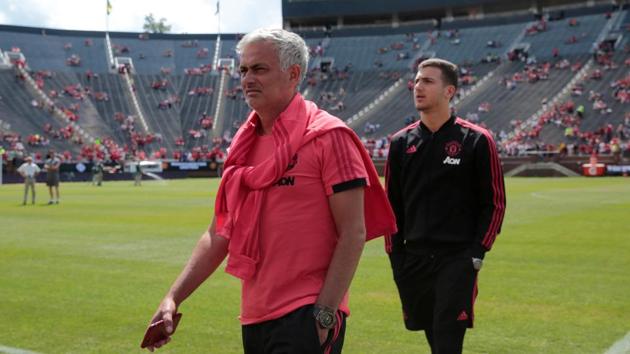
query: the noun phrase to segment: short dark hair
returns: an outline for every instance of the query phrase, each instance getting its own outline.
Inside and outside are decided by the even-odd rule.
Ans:
[[[436,58],[433,58],[422,61],[418,66],[418,70],[422,68],[429,67],[435,67],[441,70],[442,75],[442,80],[448,85],[453,85],[457,90],[458,86],[458,69],[457,65],[453,63],[443,59]]]

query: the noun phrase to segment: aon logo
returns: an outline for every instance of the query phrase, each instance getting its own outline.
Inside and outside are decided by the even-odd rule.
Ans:
[[[461,159],[459,158],[453,158],[448,156],[444,159],[443,164],[454,165],[459,165]]]

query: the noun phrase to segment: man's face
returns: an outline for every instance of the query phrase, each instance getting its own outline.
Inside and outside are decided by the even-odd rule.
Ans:
[[[265,41],[259,41],[251,43],[244,47],[243,51],[240,58],[240,72],[242,89],[248,104],[252,109],[258,112],[277,111],[281,111],[293,96],[299,79],[299,66],[296,65],[287,69],[286,72],[282,71],[280,62],[274,45]]]
[[[425,67],[419,69],[415,79],[414,90],[414,98],[415,106],[418,111],[431,111],[444,105],[448,106],[450,99],[454,93],[455,87],[451,85],[448,85],[443,81],[440,69],[435,67]]]

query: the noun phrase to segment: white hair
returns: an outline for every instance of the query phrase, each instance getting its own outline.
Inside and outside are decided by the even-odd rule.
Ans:
[[[236,51],[240,57],[246,46],[254,42],[265,41],[272,43],[276,48],[282,71],[286,71],[291,66],[296,64],[300,66],[301,70],[299,83],[301,83],[305,77],[308,69],[309,51],[305,42],[298,34],[281,29],[259,28],[245,35],[239,42],[236,47]]]

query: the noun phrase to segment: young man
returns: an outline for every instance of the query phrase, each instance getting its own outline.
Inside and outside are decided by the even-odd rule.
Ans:
[[[167,328],[172,328],[172,318],[178,307],[219,265],[229,253],[226,271],[242,280],[241,318],[244,353],[341,353],[345,329],[345,317],[349,314],[347,293],[366,240],[395,230],[394,216],[370,159],[357,136],[342,122],[301,97],[297,90],[308,68],[308,49],[303,39],[293,33],[278,29],[261,29],[248,34],[239,43],[241,85],[248,104],[253,110],[235,136],[230,148],[216,200],[215,217],[210,228],[200,239],[188,263],[163,300],[151,322],[164,319]],[[169,341],[165,339],[149,349],[157,348]]]
[[[36,176],[40,173],[40,169],[33,161],[31,156],[27,156],[24,163],[16,170],[24,179],[25,188],[24,190],[23,205],[26,205],[28,194],[29,187],[31,190],[32,204],[35,204],[35,200],[36,196],[35,190]]]
[[[59,181],[60,179],[59,170],[61,162],[59,158],[56,155],[54,150],[50,150],[45,161],[44,169],[46,170],[47,177],[46,184],[49,190],[50,199],[48,203],[50,205],[59,203]],[[52,193],[54,188],[54,194]]]
[[[386,249],[389,254],[395,282],[399,290],[405,326],[409,330],[424,330],[433,354],[461,353],[466,329],[473,326],[473,306],[477,292],[477,273],[481,267],[484,254],[489,251],[501,227],[505,209],[505,193],[501,166],[492,137],[487,130],[451,115],[449,103],[456,93],[458,80],[457,67],[448,61],[430,58],[419,65],[414,87],[415,104],[421,119],[394,135],[390,148],[386,178],[387,192],[397,219],[398,232],[386,238]]]

